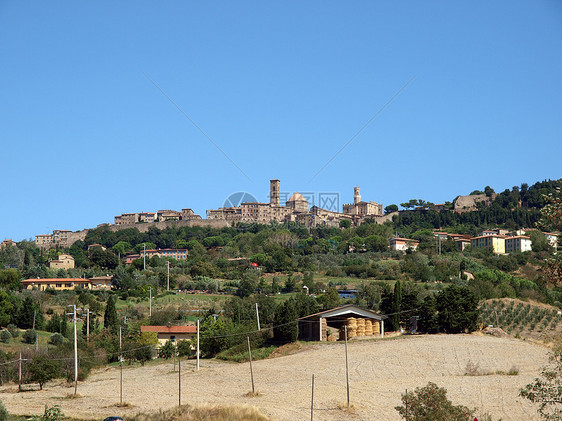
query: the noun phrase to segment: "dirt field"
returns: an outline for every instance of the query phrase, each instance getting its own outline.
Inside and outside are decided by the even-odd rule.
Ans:
[[[315,420],[400,420],[395,406],[400,404],[400,393],[426,384],[430,381],[447,388],[449,398],[456,404],[462,404],[491,414],[494,419],[511,420],[537,420],[535,408],[526,401],[518,397],[518,389],[533,380],[547,360],[548,349],[515,339],[476,335],[434,335],[405,337],[389,340],[376,340],[349,342],[349,361],[352,405],[357,409],[353,416],[338,409],[338,405],[346,402],[346,385],[344,345],[340,342],[317,345],[293,355],[254,362],[254,376],[256,388],[262,395],[255,397],[243,396],[251,390],[249,365],[202,360],[200,372],[194,372],[193,362],[182,364],[182,403],[200,404],[207,403],[253,405],[277,420],[301,420],[310,418],[310,390],[311,376],[315,373]],[[76,399],[66,399],[74,389],[63,384],[49,383],[43,391],[13,393],[13,386],[0,388],[0,398],[12,414],[42,414],[45,404],[62,406],[64,414],[82,419],[99,419],[111,415],[129,415],[139,412],[170,408],[178,403],[178,372],[173,372],[173,362],[124,369],[124,401],[131,404],[131,408],[123,409],[112,406],[119,402],[119,369],[111,368],[93,373],[87,382],[79,384],[78,393],[83,396]],[[520,371],[516,376],[501,375],[463,376],[469,360],[487,371],[508,370],[514,366]]]

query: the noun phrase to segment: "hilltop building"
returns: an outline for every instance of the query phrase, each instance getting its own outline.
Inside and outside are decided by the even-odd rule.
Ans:
[[[48,264],[51,269],[70,269],[75,267],[75,262],[74,258],[70,255],[66,254],[60,254],[57,259],[53,259],[49,260]]]
[[[267,224],[273,221],[282,222],[298,222],[308,227],[312,227],[321,225],[338,226],[341,220],[350,220],[353,224],[358,225],[366,218],[374,218],[383,217],[383,208],[381,203],[361,201],[360,187],[354,187],[354,203],[343,205],[343,212],[323,209],[317,206],[309,208],[310,204],[301,193],[295,192],[282,207],[280,200],[280,180],[270,180],[270,203],[254,202],[244,202],[234,207],[225,207],[207,211],[207,220],[223,220],[233,222],[260,223]]]
[[[0,243],[0,250],[4,249],[3,248],[11,246],[16,247],[17,245],[17,243],[10,239],[6,239]]]
[[[377,216],[383,216],[383,205],[375,202],[366,202],[361,200],[360,187],[354,187],[354,202],[351,204],[343,204],[343,214],[347,215],[364,217]]]

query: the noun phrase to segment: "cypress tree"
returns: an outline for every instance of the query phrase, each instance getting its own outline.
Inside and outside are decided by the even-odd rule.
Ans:
[[[104,327],[109,329],[113,332],[117,331],[118,323],[118,318],[115,305],[115,297],[111,296],[108,300],[105,311],[104,316]]]
[[[400,315],[402,300],[402,291],[401,284],[400,280],[397,280],[394,287],[393,297],[392,314],[393,312],[392,318],[392,322],[394,330],[397,331],[399,330],[400,320]]]

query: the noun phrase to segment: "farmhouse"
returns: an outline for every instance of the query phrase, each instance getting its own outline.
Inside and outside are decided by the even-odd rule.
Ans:
[[[350,304],[329,310],[317,313],[304,317],[298,318],[298,334],[300,340],[311,341],[331,341],[344,340],[346,328],[348,339],[355,337],[368,336],[375,336],[384,337],[384,319],[387,317],[369,310]]]
[[[83,278],[56,278],[36,279],[32,278],[21,281],[25,289],[37,289],[41,290],[52,289],[59,291],[65,290],[82,289],[92,289],[91,281]]]
[[[197,333],[197,326],[141,326],[141,332],[153,332],[157,333],[158,341],[158,347],[163,346],[167,341],[176,342],[182,340],[189,340],[193,338]]]

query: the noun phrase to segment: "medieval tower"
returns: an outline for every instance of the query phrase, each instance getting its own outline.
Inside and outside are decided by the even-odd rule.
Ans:
[[[360,187],[354,187],[354,204],[356,205],[361,202],[361,200]]]
[[[274,180],[270,180],[270,205],[273,206],[280,206],[280,181],[276,179],[272,179]]]

